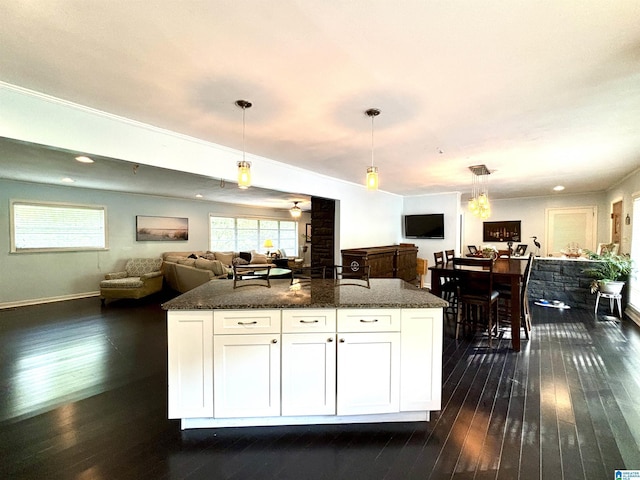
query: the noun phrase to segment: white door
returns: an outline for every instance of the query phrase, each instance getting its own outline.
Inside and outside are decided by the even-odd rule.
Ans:
[[[338,333],[337,358],[337,415],[351,415],[399,412],[400,337],[400,332],[377,332],[375,333]]]
[[[214,418],[220,418],[280,416],[280,334],[247,334],[245,335],[214,335],[213,340],[214,362]]]
[[[335,415],[336,369],[336,350],[335,333],[282,334],[282,416],[303,415]]]
[[[212,348],[213,326],[213,315],[211,311],[169,311],[167,315],[168,349],[168,418],[196,418],[213,416],[213,352]]]

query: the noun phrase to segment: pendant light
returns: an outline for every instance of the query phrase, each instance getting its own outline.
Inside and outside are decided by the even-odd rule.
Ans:
[[[468,167],[472,173],[472,184],[471,197],[468,203],[468,209],[473,215],[484,220],[489,218],[491,213],[491,209],[488,192],[488,175],[491,173],[485,165],[475,165]]]
[[[290,209],[290,213],[293,218],[300,218],[302,212],[300,208],[298,205],[299,202],[295,201],[297,202],[294,202],[294,206]]]
[[[251,184],[251,173],[250,171],[251,163],[245,160],[245,111],[252,106],[251,102],[244,100],[238,100],[234,103],[239,107],[242,108],[243,113],[242,120],[243,118],[242,135],[242,146],[243,150],[242,155],[242,161],[238,161],[238,187],[241,189],[247,189]]]
[[[367,168],[366,181],[366,186],[368,190],[377,190],[379,185],[378,171],[378,167],[374,166],[374,118],[381,113],[379,109],[373,108],[368,109],[364,112],[371,118],[371,166]]]

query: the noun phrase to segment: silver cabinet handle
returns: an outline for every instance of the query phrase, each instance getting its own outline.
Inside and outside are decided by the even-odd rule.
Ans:
[[[317,323],[320,322],[316,319],[317,320],[300,320],[300,323],[307,324]]]
[[[360,319],[360,322],[365,323],[374,323],[378,322],[378,319],[367,320],[365,319]]]
[[[329,337],[327,340],[327,342],[332,343],[333,341],[333,337]]]
[[[254,325],[258,323],[257,321],[253,321],[249,322],[237,321],[238,325]]]
[[[273,339],[272,342],[273,343],[275,344],[279,341],[277,339]]]
[[[344,343],[345,341],[344,337],[343,339],[342,337],[339,341],[340,343]]]

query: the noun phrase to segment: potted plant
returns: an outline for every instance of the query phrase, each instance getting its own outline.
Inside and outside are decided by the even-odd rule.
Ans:
[[[602,293],[620,293],[626,281],[632,270],[632,261],[629,255],[617,254],[606,252],[599,254],[586,249],[587,258],[599,262],[591,267],[584,269],[583,273],[593,278],[590,287],[591,293],[598,291]]]

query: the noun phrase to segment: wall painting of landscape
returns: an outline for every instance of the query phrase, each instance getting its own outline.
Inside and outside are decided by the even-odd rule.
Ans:
[[[142,216],[138,215],[136,218],[136,241],[184,241],[188,240],[188,218],[149,216]]]

